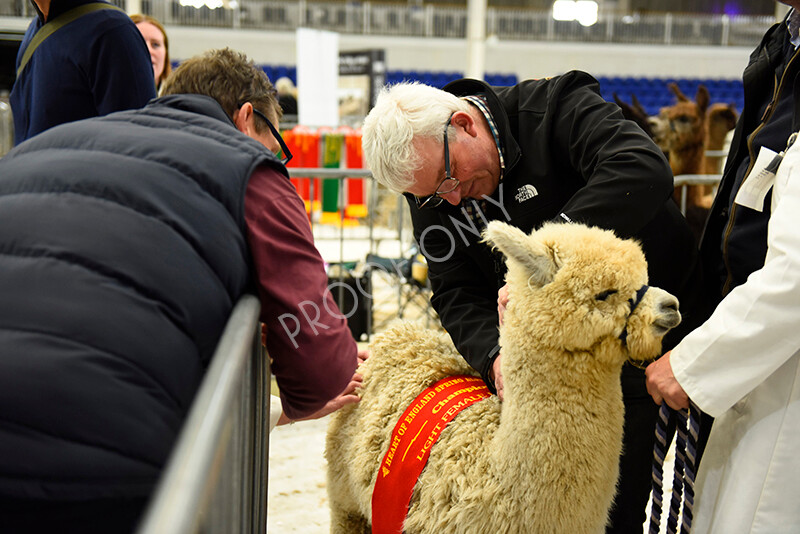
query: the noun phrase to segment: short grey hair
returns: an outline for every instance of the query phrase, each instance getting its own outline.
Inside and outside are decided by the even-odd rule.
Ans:
[[[365,161],[378,182],[396,192],[404,192],[414,184],[413,174],[421,167],[421,161],[412,144],[414,139],[429,138],[441,143],[445,124],[450,116],[457,111],[470,112],[470,104],[448,92],[416,82],[405,82],[383,88],[379,94],[375,105],[365,119],[362,129],[362,144]]]

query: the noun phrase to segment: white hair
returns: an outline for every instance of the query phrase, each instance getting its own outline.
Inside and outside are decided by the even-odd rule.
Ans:
[[[414,139],[430,138],[441,144],[445,125],[451,114],[457,111],[470,112],[470,104],[448,92],[416,82],[405,82],[383,88],[379,94],[375,105],[364,120],[362,131],[362,145],[365,160],[377,181],[395,192],[404,192],[414,184],[413,174],[421,167],[421,161],[412,144]]]
[[[290,94],[296,97],[296,88],[294,84],[290,78],[284,76],[277,79],[275,83],[275,87],[279,95]]]

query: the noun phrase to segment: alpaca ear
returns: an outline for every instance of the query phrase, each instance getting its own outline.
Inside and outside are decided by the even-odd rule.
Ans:
[[[631,94],[631,99],[633,108],[644,117],[648,117],[648,114],[638,99],[635,94]]]
[[[682,92],[678,86],[675,82],[669,82],[668,87],[676,96],[679,102],[688,102],[689,98],[685,95]]]
[[[702,84],[698,86],[696,95],[695,100],[701,112],[705,114],[710,102],[710,95],[706,87]]]
[[[737,112],[734,104],[729,104],[724,110],[723,116],[724,116],[727,122],[727,126],[729,130],[734,129],[738,118]]]
[[[619,98],[617,93],[615,91],[612,95],[615,103],[623,110],[623,113],[627,119],[628,115],[632,111],[630,106]]]
[[[560,263],[554,250],[543,243],[534,239],[517,228],[499,221],[491,221],[484,232],[484,241],[492,245],[503,253],[508,260],[515,261],[522,265],[530,274],[530,281],[538,286],[542,286],[552,281],[558,269]]]

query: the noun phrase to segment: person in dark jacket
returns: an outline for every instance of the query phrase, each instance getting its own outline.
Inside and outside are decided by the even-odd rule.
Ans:
[[[10,101],[14,122],[15,145],[51,127],[68,122],[103,115],[117,111],[140,108],[156,95],[149,53],[141,34],[125,12],[109,3],[95,0],[32,0],[38,16],[30,24],[19,49],[16,64],[18,73],[10,95]],[[36,39],[54,25],[64,24],[35,46]],[[31,55],[25,65],[21,63],[26,54]]]
[[[501,219],[529,233],[546,221],[578,222],[614,230],[620,237],[639,239],[649,262],[649,282],[679,297],[684,323],[664,340],[670,348],[698,320],[696,299],[702,279],[693,235],[671,197],[674,180],[661,150],[632,122],[624,119],[618,105],[602,100],[596,80],[584,72],[574,71],[548,79],[526,81],[512,87],[492,87],[480,81],[467,79],[452,82],[442,90],[415,83],[399,84],[383,90],[363,126],[364,158],[377,179],[392,190],[405,193],[411,213],[415,237],[427,259],[433,292],[432,303],[460,353],[502,397],[502,356],[498,345],[499,295],[506,269],[501,257],[480,241],[480,232],[488,220]],[[618,492],[608,532],[628,533],[642,530],[649,493],[653,438],[657,409],[647,394],[642,370],[627,364],[621,376],[626,413]]]
[[[781,2],[793,7],[782,21],[772,26],[752,53],[743,74],[744,107],[737,123],[722,178],[703,233],[700,250],[706,277],[707,301],[715,311],[710,320],[671,351],[647,368],[647,386],[656,403],[666,402],[675,409],[688,407],[690,398],[719,418],[715,424],[708,415],[701,420],[700,433],[707,440],[709,457],[698,469],[695,521],[707,532],[774,532],[787,525],[797,526],[790,516],[798,507],[781,498],[793,494],[794,453],[783,456],[777,453],[788,428],[790,448],[795,447],[791,432],[797,426],[789,411],[784,409],[782,395],[786,395],[787,407],[796,404],[796,394],[781,384],[793,384],[792,367],[777,360],[785,355],[766,342],[774,338],[784,349],[792,347],[792,341],[774,331],[791,312],[773,301],[787,293],[796,305],[792,282],[793,265],[774,261],[790,257],[794,249],[781,235],[797,233],[794,225],[779,216],[795,197],[774,174],[781,172],[791,176],[792,165],[783,158],[800,131],[800,11],[800,0]],[[756,312],[765,300],[776,317]],[[746,347],[735,333],[743,334],[754,346]],[[782,421],[780,429],[769,421]]]
[[[286,418],[297,420],[358,400],[352,392],[358,347],[330,294],[323,262],[315,247],[303,204],[276,153],[283,145],[273,126],[281,118],[276,93],[263,71],[241,54],[225,48],[186,61],[165,83],[164,96],[139,109],[57,126],[16,147],[0,160],[0,385],[0,532],[131,532],[163,468],[232,308],[244,293],[259,294],[268,350]]]
[[[759,154],[766,148],[778,154],[786,149],[789,136],[800,129],[800,58],[795,43],[800,43],[796,30],[793,44],[788,27],[789,15],[782,22],[775,24],[767,31],[758,47],[753,51],[743,74],[744,106],[736,126],[722,178],[706,224],[700,248],[712,301],[715,306],[734,288],[743,283],[752,272],[762,267],[766,253],[766,235],[770,212],[770,192],[765,198],[762,212],[742,206],[733,201],[742,184],[751,173]],[[795,2],[784,2],[791,5]]]

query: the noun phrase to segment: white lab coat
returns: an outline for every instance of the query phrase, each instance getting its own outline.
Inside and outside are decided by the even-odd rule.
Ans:
[[[716,418],[697,478],[693,529],[696,534],[723,534],[754,533],[765,534],[800,533],[800,145],[798,141],[787,153],[778,171],[773,189],[772,213],[768,231],[768,250],[764,267],[752,274],[745,283],[732,291],[720,304],[707,322],[689,335],[673,350],[670,358],[675,377],[691,398],[700,408]]]

